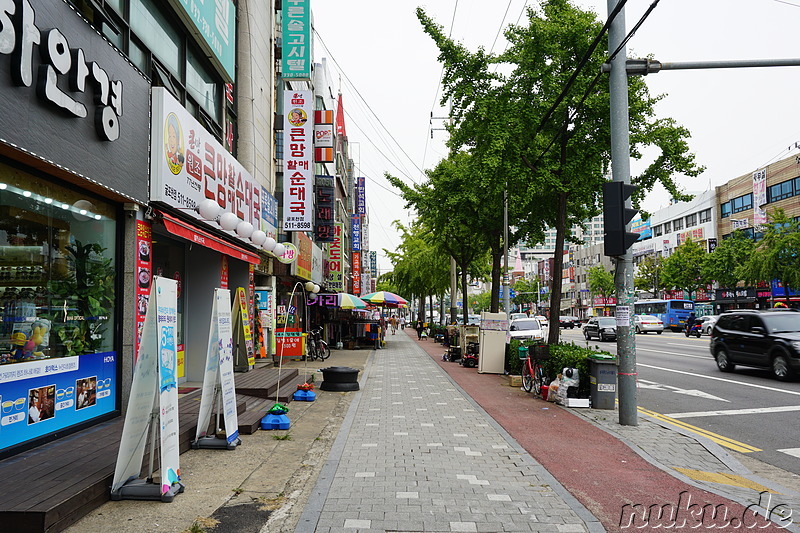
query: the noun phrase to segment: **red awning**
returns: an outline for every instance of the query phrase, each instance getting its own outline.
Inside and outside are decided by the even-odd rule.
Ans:
[[[259,256],[253,253],[228,243],[222,239],[200,229],[187,222],[181,220],[159,211],[166,229],[172,234],[198,244],[243,261],[254,264],[259,264],[260,260]]]

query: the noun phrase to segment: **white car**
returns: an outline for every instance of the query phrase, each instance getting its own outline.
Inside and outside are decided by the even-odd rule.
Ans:
[[[636,333],[647,333],[652,331],[661,334],[664,329],[663,321],[657,317],[652,315],[634,315],[634,327]]]
[[[544,332],[540,323],[536,318],[519,318],[509,322],[509,337],[512,339],[517,339],[544,340]]]
[[[535,315],[533,318],[537,319],[541,324],[543,328],[547,328],[549,326],[549,322],[547,318],[545,316],[541,315]]]
[[[522,318],[529,318],[529,316],[525,313],[511,313],[509,316],[509,321],[511,321]]]
[[[710,336],[713,328],[719,316],[720,315],[705,315],[696,319],[697,322],[700,323],[701,333]]]

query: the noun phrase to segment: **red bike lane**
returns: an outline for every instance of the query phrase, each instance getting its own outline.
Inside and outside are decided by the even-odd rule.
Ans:
[[[619,439],[569,411],[509,385],[506,376],[491,374],[479,374],[476,369],[463,367],[457,363],[441,360],[446,348],[432,340],[412,340],[428,354],[498,423],[538,462],[600,521],[607,531],[685,530],[712,529],[723,531],[740,531],[753,530],[774,532],[786,530],[748,510],[740,504],[683,482],[644,459]],[[672,521],[668,515],[670,509],[677,510],[677,520]],[[668,512],[660,518],[657,513],[663,510]],[[609,416],[618,416],[616,412],[609,411]]]

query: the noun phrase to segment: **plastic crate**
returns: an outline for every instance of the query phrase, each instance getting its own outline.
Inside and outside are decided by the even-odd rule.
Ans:
[[[532,351],[534,359],[540,360],[544,360],[549,358],[550,354],[549,345],[534,345]]]

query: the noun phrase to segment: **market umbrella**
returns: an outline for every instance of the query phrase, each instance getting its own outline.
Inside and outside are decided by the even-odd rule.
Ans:
[[[360,298],[354,295],[347,293],[338,293],[339,296],[338,301],[338,307],[342,309],[362,309],[366,308],[369,304]]]
[[[390,307],[399,307],[408,305],[408,301],[396,294],[386,291],[380,291],[361,296],[361,299],[367,302],[379,305],[384,305]]]

